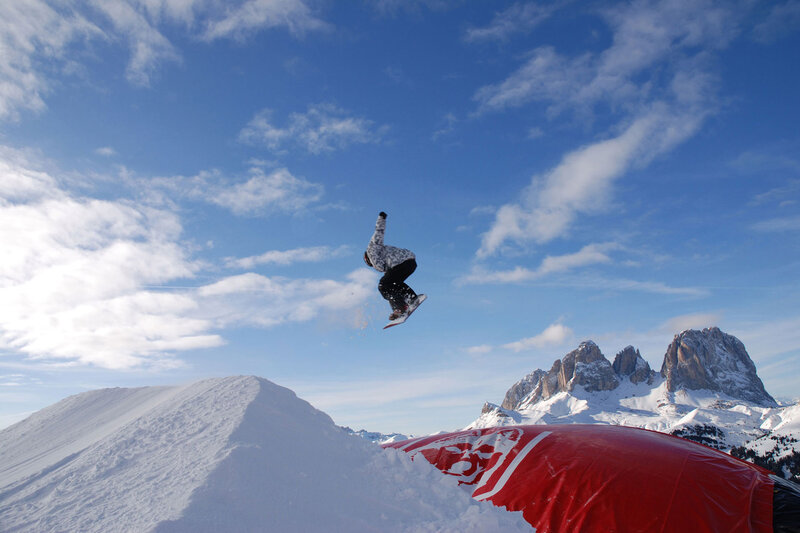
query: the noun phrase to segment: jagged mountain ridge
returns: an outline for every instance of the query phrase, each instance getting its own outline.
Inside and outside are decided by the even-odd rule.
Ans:
[[[373,443],[381,445],[391,443],[403,441],[413,437],[413,435],[408,435],[397,433],[386,434],[378,432],[371,432],[364,429],[356,431],[349,427],[345,426],[339,426],[348,434],[359,437]]]
[[[778,405],[765,389],[763,383],[757,375],[755,366],[741,341],[714,327],[701,330],[686,330],[676,335],[666,352],[660,375],[666,382],[668,392],[676,392],[682,389],[720,391],[731,397],[748,401],[757,405],[774,407]],[[652,384],[656,375],[634,346],[628,346],[616,355],[613,364],[608,361],[594,342],[589,340],[581,343],[577,349],[555,361],[549,372],[537,369],[512,386],[507,393],[501,406],[505,409],[517,410],[549,398],[560,392],[569,392],[579,385],[587,392],[615,390],[625,378],[635,384],[645,382]]]
[[[548,372],[537,368],[510,387],[500,406],[487,402],[483,407],[480,417],[467,428],[479,428],[499,425],[585,423],[625,425],[671,433],[724,450],[740,447],[764,454],[764,444],[748,447],[749,442],[770,442],[768,437],[777,427],[787,428],[785,422],[791,419],[790,408],[781,408],[766,390],[744,345],[735,337],[714,327],[701,330],[686,330],[676,335],[667,349],[660,372],[654,372],[635,347],[627,346],[610,363],[593,341],[586,341],[554,363]],[[800,446],[787,452],[785,435],[781,435],[781,457],[800,451]]]
[[[744,346],[739,339],[714,327],[701,331],[689,330],[677,335],[667,350],[660,374],[666,379],[668,391],[674,392],[682,388],[694,390],[709,390],[720,391],[732,397],[749,401],[758,405],[777,406],[775,400],[767,393],[761,380],[757,375],[756,368]]]
[[[647,373],[646,379],[651,379],[650,365],[630,346],[618,355],[613,365],[607,360],[593,341],[584,341],[577,348],[560,359],[555,361],[549,372],[538,369],[526,376],[510,388],[501,404],[504,409],[519,410],[540,401],[549,399],[560,392],[570,392],[578,385],[588,392],[612,390],[618,387],[622,377],[637,372],[637,381],[639,377],[638,368],[645,368]],[[632,351],[638,359],[630,360]]]

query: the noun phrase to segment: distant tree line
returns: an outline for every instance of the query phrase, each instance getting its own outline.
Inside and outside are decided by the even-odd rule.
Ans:
[[[731,456],[750,462],[768,470],[785,479],[800,483],[800,453],[794,451],[785,457],[776,458],[780,446],[785,449],[798,442],[798,439],[787,435],[781,436],[769,436],[776,444],[774,449],[763,456],[744,446],[733,447],[729,452]],[[695,425],[675,430],[670,434],[720,450],[727,448],[723,443],[725,435],[721,429],[713,425]]]
[[[800,484],[800,454],[794,452],[781,458],[775,459],[776,449],[763,456],[758,455],[754,450],[741,446],[731,448],[730,455],[753,463],[773,472],[777,475],[781,477],[795,482]],[[799,442],[794,438],[784,436],[774,439],[784,444],[789,444]],[[789,475],[787,479],[787,472]]]

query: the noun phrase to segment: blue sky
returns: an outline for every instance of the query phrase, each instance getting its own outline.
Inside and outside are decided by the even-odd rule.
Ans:
[[[181,383],[212,376],[254,373],[291,388],[345,426],[419,434],[461,428],[477,417],[484,400],[498,402],[513,382],[592,338],[609,358],[632,343],[657,371],[672,336],[683,329],[717,326],[743,340],[771,394],[796,399],[800,377],[800,208],[799,1],[468,2],[464,1],[160,0],[15,1],[0,4],[0,382],[0,423],[6,424],[68,395],[97,387]],[[431,297],[406,326],[382,331],[389,309],[376,290],[378,277],[360,259],[380,210],[388,212],[386,242],[414,250],[420,266],[408,283]]]

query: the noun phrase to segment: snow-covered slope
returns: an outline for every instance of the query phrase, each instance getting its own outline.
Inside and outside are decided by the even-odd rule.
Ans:
[[[713,327],[702,331],[688,330],[678,334],[668,348],[660,374],[653,371],[632,346],[618,353],[612,365],[593,342],[587,341],[555,363],[549,371],[537,369],[513,385],[506,394],[502,406],[486,402],[479,417],[465,429],[521,424],[565,424],[580,423],[621,425],[651,429],[680,436],[727,451],[742,447],[736,454],[743,457],[749,449],[751,456],[773,454],[776,459],[800,452],[800,406],[780,407],[766,391],[747,352],[739,340]],[[780,471],[788,477],[800,475],[796,464]]]
[[[348,532],[371,531],[530,531],[520,515],[472,500],[469,495],[424,461],[412,463],[404,453],[385,449],[347,434],[326,415],[284,388],[252,376],[208,380],[181,387],[100,390],[70,397],[0,432],[0,531],[135,531],[139,532],[270,531]]]
[[[659,376],[651,386],[646,383],[634,384],[625,379],[613,391],[589,392],[579,386],[570,391],[565,391],[517,410],[508,410],[492,404],[485,405],[480,417],[465,429],[469,429],[518,424],[554,424],[573,423],[608,424],[638,427],[686,436],[698,437],[693,439],[724,450],[763,436],[766,432],[761,426],[772,417],[779,416],[783,409],[756,406],[714,391],[703,390],[697,391],[680,390],[672,393],[667,390],[665,380]]]
[[[769,434],[748,444],[748,448],[764,453],[775,452],[777,457],[784,457],[793,450],[800,452],[800,418],[800,403],[776,412],[765,420],[761,427],[764,431],[769,431]]]
[[[364,439],[370,442],[381,445],[404,441],[414,436],[398,433],[385,434],[378,432],[370,432],[363,429],[356,431],[349,427],[343,426],[342,429],[347,433]]]
[[[777,411],[766,419],[760,428],[767,432],[763,436],[731,450],[731,454],[754,462],[775,472],[782,474],[785,478],[800,482],[800,403]]]

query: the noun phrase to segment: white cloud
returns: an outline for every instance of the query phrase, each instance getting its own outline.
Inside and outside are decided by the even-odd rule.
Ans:
[[[561,56],[550,46],[534,50],[526,63],[501,83],[482,87],[475,94],[474,99],[479,102],[479,111],[498,111],[511,107],[517,107],[533,100],[558,101],[574,99],[581,86],[591,83],[592,75],[589,54],[572,59]]]
[[[772,178],[779,176],[783,177],[784,184],[769,189],[754,196],[749,205],[754,206],[773,204],[783,208],[797,203],[800,199],[800,179],[787,176],[795,176],[800,175],[800,161],[795,155],[800,147],[800,143],[781,143],[777,146],[757,151],[747,151],[741,154],[730,163],[732,167],[741,172],[760,179],[767,178],[767,183],[773,182]]]
[[[709,295],[709,290],[701,287],[692,287],[672,286],[660,281],[646,281],[618,278],[610,278],[595,276],[579,275],[559,278],[558,284],[566,287],[570,287],[603,291],[631,291],[690,298],[701,298]],[[493,271],[481,266],[475,266],[470,273],[457,279],[456,284],[511,284],[527,282],[542,278],[545,274],[541,266],[535,270],[519,267],[509,270]],[[564,272],[571,269],[592,264],[600,264],[609,262],[610,258],[603,252],[595,252],[584,254],[579,252],[562,256],[557,256],[557,260],[564,260],[563,264],[554,263],[553,268],[549,273]]]
[[[181,222],[170,213],[132,204],[76,197],[59,188],[58,180],[47,174],[22,165],[25,156],[18,154],[16,159],[0,159],[0,183],[26,183],[25,194],[19,194],[19,188],[0,187],[0,241],[4,250],[0,263],[0,345],[31,357],[117,368],[125,368],[143,364],[160,365],[173,363],[169,352],[219,344],[222,339],[207,332],[210,322],[187,316],[196,307],[193,298],[178,292],[153,292],[145,287],[193,276],[197,268],[179,242]]]
[[[252,178],[243,183],[218,189],[205,197],[208,201],[230,209],[235,213],[240,215],[275,212],[292,213],[299,211],[318,201],[322,196],[324,188],[319,185],[294,176],[285,168],[276,170],[268,174],[258,167],[251,169]]]
[[[95,154],[105,157],[111,157],[115,155],[116,155],[116,151],[111,147],[100,147],[95,150]]]
[[[26,156],[20,152],[0,146],[0,175],[4,179],[0,181],[0,206],[15,202],[22,202],[63,196],[55,180],[45,172],[30,168],[25,164]]]
[[[504,348],[517,352],[547,347],[564,345],[568,341],[574,338],[574,333],[570,328],[559,323],[556,323],[549,326],[542,332],[538,335],[503,345]]]
[[[508,244],[523,246],[531,242],[540,244],[567,235],[577,216],[606,212],[612,200],[616,181],[633,169],[644,167],[654,158],[670,150],[696,133],[706,118],[716,110],[715,79],[711,62],[714,51],[727,45],[737,34],[740,14],[732,4],[719,6],[706,1],[673,0],[625,3],[602,12],[613,33],[612,44],[600,54],[589,52],[566,58],[550,46],[534,49],[524,65],[502,82],[479,89],[475,94],[479,113],[504,110],[534,101],[548,102],[550,116],[572,109],[581,116],[591,116],[596,105],[609,106],[620,121],[611,137],[581,147],[565,155],[556,167],[532,178],[531,185],[523,191],[518,200],[500,207],[490,228],[483,236],[477,257],[486,258],[504,250]]]
[[[621,279],[596,278],[587,281],[591,286],[608,290],[645,292],[657,294],[688,297],[703,297],[708,296],[709,292],[707,289],[700,287],[675,287],[662,282],[645,281]]]
[[[68,4],[56,7],[43,0],[0,1],[0,88],[0,119],[16,119],[20,109],[40,111],[45,108],[44,97],[50,90],[50,85],[45,75],[39,71],[39,62],[66,61],[66,48],[72,42],[102,35],[101,31]]]
[[[300,248],[280,251],[278,250],[272,250],[256,256],[241,258],[229,258],[225,263],[230,267],[249,269],[258,265],[271,264],[286,266],[299,262],[318,262],[342,256],[349,251],[349,247],[345,246],[341,246],[335,249],[328,246],[319,246],[315,247]]]
[[[208,40],[220,38],[240,38],[249,33],[266,28],[285,27],[294,35],[301,36],[309,31],[320,30],[328,28],[328,24],[313,15],[306,2],[299,0],[248,0],[235,7],[228,8],[224,16],[216,20],[207,21],[203,37]]]
[[[344,110],[330,104],[311,105],[305,113],[293,113],[289,116],[287,125],[283,129],[272,124],[272,110],[265,109],[256,114],[239,134],[240,141],[251,145],[262,145],[274,151],[280,151],[287,146],[298,146],[314,154],[342,149],[352,144],[378,143],[385,132],[385,128],[375,128],[373,122],[367,119],[351,116]]]
[[[74,51],[89,43],[93,46],[115,45],[120,41],[126,42],[131,53],[124,71],[128,82],[147,87],[164,63],[181,61],[182,54],[165,35],[165,30],[183,30],[188,36],[210,40],[222,38],[240,38],[264,29],[284,27],[297,36],[327,28],[327,24],[315,16],[304,0],[239,0],[224,3],[202,0],[66,0],[55,2],[44,0],[0,1],[0,120],[16,119],[22,110],[42,111],[45,107],[44,99],[54,85],[51,80],[55,72],[74,70],[77,55]]]
[[[775,2],[771,7],[771,10],[767,17],[753,29],[753,36],[757,41],[768,44],[774,42],[800,28],[800,0],[790,0],[780,3]]]
[[[582,288],[604,291],[631,291],[689,298],[701,298],[709,295],[709,290],[703,287],[697,287],[673,286],[660,281],[644,281],[620,278],[609,278],[600,276],[587,275],[583,276],[574,276],[559,280],[559,284],[569,287]]]
[[[800,358],[796,357],[800,350],[800,316],[787,316],[787,317],[775,320],[756,322],[742,322],[731,328],[731,332],[736,331],[736,335],[748,345],[748,350],[752,352],[754,360],[766,363],[773,363],[788,358],[794,359],[795,366],[800,366]],[[791,375],[796,380],[797,372]]]
[[[608,252],[620,249],[620,244],[611,242],[607,243],[595,243],[587,245],[577,252],[558,256],[546,256],[535,270],[519,267],[506,271],[489,271],[482,267],[474,267],[471,273],[459,279],[459,283],[474,284],[497,283],[518,283],[538,279],[548,275],[563,272],[584,266],[611,262]]]
[[[528,132],[527,138],[530,139],[538,139],[544,136],[545,135],[544,130],[538,127],[532,127]]]
[[[225,341],[215,330],[232,325],[268,326],[320,317],[344,323],[346,327],[363,326],[363,303],[374,294],[375,276],[364,268],[352,273],[343,280],[270,278],[247,273],[197,288],[185,287],[196,276],[202,265],[191,257],[189,244],[182,242],[182,223],[174,211],[123,200],[111,201],[77,195],[68,190],[63,181],[33,164],[26,153],[0,147],[0,298],[0,349],[50,363],[97,366],[102,368],[167,367],[181,364],[177,352],[218,346]],[[229,189],[231,206],[246,209],[304,204],[292,187],[281,189],[282,184],[296,184],[294,179],[279,173],[276,184],[271,182]],[[252,262],[312,259],[312,251],[251,258]],[[277,187],[281,194],[263,193]],[[341,251],[327,250],[329,256]]]
[[[762,193],[756,195],[750,203],[752,205],[762,205],[770,203],[774,203],[779,207],[785,207],[791,205],[796,204],[800,198],[800,179],[793,179],[788,181],[786,185],[774,188]]]
[[[573,254],[568,254],[560,256],[548,256],[543,260],[537,272],[540,276],[572,269],[589,264],[606,263],[612,261],[607,254],[608,251],[616,250],[621,247],[615,243],[602,243],[600,244],[592,244],[584,246],[580,251]]]
[[[291,135],[291,126],[283,129],[273,126],[271,122],[273,111],[270,109],[263,109],[255,115],[239,134],[239,140],[245,143],[255,145],[257,144],[264,145],[274,151],[279,150],[281,146]]]
[[[453,113],[447,113],[440,121],[440,127],[433,133],[431,138],[435,141],[443,137],[450,135],[454,131],[457,124],[458,124],[459,120]]]
[[[229,178],[216,169],[202,171],[193,176],[177,176],[150,178],[138,176],[128,169],[123,169],[119,178],[141,198],[152,204],[163,205],[174,205],[174,201],[186,199],[205,202],[223,207],[240,216],[254,216],[276,214],[295,214],[313,205],[323,197],[324,187],[320,184],[311,182],[295,176],[286,168],[270,169],[251,161],[252,166],[249,170],[246,178]]]
[[[402,12],[408,12],[414,14],[418,14],[424,8],[434,11],[446,11],[456,5],[450,0],[371,0],[368,4],[379,14],[385,16],[395,16]]]
[[[555,168],[541,175],[534,176],[531,184],[523,193],[519,202],[504,205],[498,211],[491,228],[482,237],[482,243],[477,255],[482,258],[495,254],[508,240],[520,245],[531,241],[543,243],[566,234],[577,215],[607,211],[612,195],[612,185],[631,168],[645,165],[654,157],[666,151],[695,132],[699,127],[704,117],[703,113],[681,113],[663,104],[655,104],[649,112],[638,117],[619,136],[583,147],[567,154]]]
[[[761,232],[795,232],[800,231],[800,215],[796,216],[780,217],[761,221],[752,225],[753,230]]]
[[[483,355],[489,353],[494,349],[492,345],[484,344],[482,345],[474,346],[466,348],[466,352],[471,355],[476,356]]]
[[[494,351],[499,348],[518,353],[520,352],[562,346],[574,340],[574,333],[572,329],[559,322],[550,325],[539,334],[516,341],[507,343],[497,347],[487,344],[469,347],[464,350],[472,356],[480,356]]]
[[[675,334],[690,329],[702,329],[718,325],[722,319],[722,315],[718,313],[693,313],[674,317],[665,322],[660,328],[670,334]]]
[[[486,205],[484,206],[476,206],[470,210],[469,216],[475,216],[494,215],[497,211],[497,207],[490,205]]]
[[[551,47],[541,47],[534,50],[525,64],[501,83],[480,88],[475,95],[481,111],[500,110],[521,105],[530,101],[550,101],[554,105],[550,110],[557,113],[569,105],[582,109],[600,102],[639,104],[651,99],[664,69],[673,76],[702,55],[704,50],[725,47],[738,32],[737,22],[742,13],[733,5],[714,6],[710,1],[673,0],[669,1],[643,1],[606,9],[603,14],[613,33],[613,44],[601,54],[586,53],[572,58],[560,55]],[[661,68],[649,70],[658,64]]]
[[[465,33],[464,39],[468,41],[505,40],[515,33],[530,31],[552,15],[552,14],[570,1],[559,1],[547,4],[541,3],[515,3],[501,12],[496,13],[492,21],[488,26],[477,28],[469,28]]]
[[[754,151],[745,151],[735,158],[729,165],[741,172],[749,174],[775,174],[779,175],[800,173],[800,159],[796,156],[800,143],[780,143],[776,146]],[[796,190],[800,180],[790,180],[790,186],[792,190]]]
[[[131,52],[131,56],[126,69],[126,77],[132,84],[149,87],[152,75],[163,62],[172,61],[180,61],[181,57],[179,52],[148,18],[146,14],[137,9],[137,2],[130,2],[122,0],[109,0],[98,2],[94,5],[105,14],[111,22],[115,32],[123,35],[128,39]]]
[[[376,277],[374,273],[366,269],[359,269],[349,274],[344,281],[324,279],[292,279],[281,277],[269,277],[253,273],[248,273],[228,277],[199,289],[198,295],[203,302],[203,312],[221,328],[233,324],[245,324],[262,327],[271,327],[290,322],[303,322],[322,316],[334,321],[346,320],[349,326],[359,327],[364,319],[359,311],[368,298],[374,296]],[[350,313],[341,313],[346,310]]]

